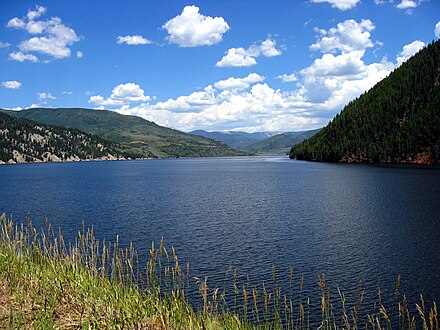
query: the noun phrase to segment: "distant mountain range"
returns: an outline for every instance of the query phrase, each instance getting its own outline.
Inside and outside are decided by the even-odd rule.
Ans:
[[[370,90],[348,104],[330,123],[314,136],[293,147],[290,152],[290,157],[298,159],[332,162],[379,162],[402,163],[440,163],[440,40],[430,44],[404,63],[386,78],[377,84]]]
[[[97,110],[76,108],[61,108],[57,109],[39,108],[35,108],[18,111],[2,111],[18,118],[25,118],[42,124],[53,125],[78,129],[87,133],[96,135],[112,143],[117,144],[127,157],[134,158],[163,158],[228,156],[247,155],[248,153],[234,149],[214,140],[185,133],[158,125],[139,117],[122,115],[112,111]]]
[[[321,129],[314,130],[295,132],[288,132],[284,133],[276,132],[261,132],[249,133],[238,131],[232,131],[220,132],[218,131],[210,132],[202,130],[196,130],[189,133],[192,134],[202,136],[222,142],[229,146],[243,151],[258,154],[287,154],[292,146],[317,133]]]
[[[242,149],[242,148],[254,143],[270,137],[279,133],[271,132],[260,132],[250,133],[239,131],[223,131],[225,132],[217,131],[213,131],[211,132],[203,130],[196,130],[189,133],[191,134],[201,136],[219,141],[233,148]]]

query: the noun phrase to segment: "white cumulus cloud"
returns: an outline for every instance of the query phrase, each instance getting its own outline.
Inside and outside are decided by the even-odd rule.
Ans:
[[[12,45],[9,43],[1,42],[0,40],[0,49],[3,48],[8,48]]]
[[[37,95],[40,101],[50,100],[54,100],[57,98],[50,93],[42,92],[39,93],[37,93]]]
[[[315,43],[310,46],[310,50],[319,51],[324,53],[340,51],[345,52],[350,52],[354,50],[363,50],[370,47],[373,47],[374,45],[370,38],[372,33],[369,33],[375,29],[375,25],[369,20],[362,19],[360,23],[352,19],[349,19],[328,30],[320,29],[316,29],[320,37]]]
[[[241,78],[229,77],[229,78],[225,80],[221,80],[215,83],[214,82],[214,86],[218,89],[223,90],[241,90],[249,88],[251,84],[255,84],[255,83],[264,81],[265,78],[255,73],[250,73],[247,77]]]
[[[45,14],[47,9],[41,6],[36,6],[36,10],[29,10],[26,17],[22,18],[14,17],[7,22],[7,28],[24,29],[30,34],[35,36],[23,41],[18,45],[19,51],[12,52],[9,56],[10,59],[22,62],[26,60],[37,62],[38,58],[32,53],[40,53],[58,59],[70,57],[71,53],[70,46],[79,41],[80,39],[72,28],[65,26],[59,17],[53,17],[47,20],[38,20],[41,16]]]
[[[117,39],[117,43],[119,44],[136,45],[142,45],[151,44],[152,42],[151,40],[147,39],[140,35],[135,35],[131,36],[118,36]]]
[[[35,10],[29,10],[27,14],[27,17],[29,21],[32,21],[37,18],[44,14],[46,12],[47,8],[40,6],[37,5]]]
[[[440,39],[440,20],[435,26],[434,33],[436,38],[439,39]]]
[[[406,11],[406,14],[410,15],[413,13],[413,9],[420,5],[421,4],[423,0],[403,0],[398,4],[396,6],[397,8]]]
[[[361,0],[312,0],[313,3],[329,3],[334,8],[345,11],[346,10],[354,8],[360,1]]]
[[[362,32],[372,30],[370,22],[359,29],[360,22],[346,26],[356,27],[352,30],[360,32],[356,38],[344,38],[337,25],[334,33],[326,31],[325,36],[333,36],[338,38],[337,43],[330,43],[325,47],[321,35],[314,43],[323,45],[316,50],[324,52],[296,74],[286,74],[276,77],[286,81],[296,81],[295,84],[286,85],[286,89],[275,89],[264,81],[264,77],[255,72],[243,77],[231,77],[208,84],[205,88],[163,101],[134,104],[119,102],[118,93],[114,89],[111,97],[105,99],[98,95],[90,98],[91,102],[102,108],[109,103],[113,110],[123,114],[137,115],[162,125],[186,131],[197,129],[214,130],[273,131],[289,131],[311,129],[323,126],[349,102],[371,88],[378,82],[388,76],[400,63],[405,58],[410,56],[422,45],[418,41],[404,46],[394,62],[385,57],[377,62],[367,62],[366,50],[372,45],[370,34],[362,36]],[[246,54],[251,57],[254,50],[251,46]]]
[[[179,45],[181,47],[187,47],[208,46],[216,44],[222,41],[223,35],[225,33],[229,30],[229,26],[225,20],[221,17],[215,17],[205,16],[199,13],[199,8],[195,6],[185,6],[181,14],[167,21],[162,27],[163,29],[167,30],[168,34],[167,38],[170,43]]]
[[[276,48],[276,41],[268,38],[259,45],[253,45],[246,49],[241,47],[237,48],[230,48],[222,58],[216,64],[217,67],[245,67],[252,66],[257,64],[256,58],[260,56],[271,57],[278,56],[282,54],[281,50]]]
[[[9,28],[21,29],[26,27],[26,25],[25,21],[16,17],[9,20],[6,26]]]
[[[134,83],[126,83],[118,85],[114,88],[110,97],[106,99],[99,95],[90,96],[89,103],[93,103],[98,106],[122,106],[127,104],[143,102],[147,102],[151,100],[151,97],[144,94],[144,90],[138,85]]]
[[[12,60],[20,62],[28,61],[33,62],[38,62],[38,59],[35,55],[31,54],[24,54],[23,52],[19,51],[15,52],[13,52],[9,54],[9,58]]]
[[[418,4],[416,1],[410,0],[402,0],[396,7],[403,10],[405,9],[416,8]]]
[[[5,88],[10,89],[19,89],[22,85],[22,83],[17,81],[5,81],[0,84]]]
[[[421,49],[425,47],[426,45],[423,41],[417,40],[411,43],[404,46],[402,50],[398,55],[397,57],[397,61],[398,65],[400,65],[415,54]]]
[[[239,48],[230,48],[226,53],[221,60],[216,63],[216,67],[245,67],[252,66],[257,64],[255,58],[248,54],[247,50],[241,47]]]
[[[213,85],[209,85],[201,91],[194,92],[186,96],[180,96],[175,99],[170,99],[164,102],[160,102],[156,103],[154,107],[160,110],[164,110],[174,112],[183,112],[187,111],[196,113],[200,111],[204,108],[208,106],[214,105],[216,102],[215,89],[211,86]]]
[[[278,75],[276,78],[281,80],[286,83],[289,82],[294,82],[298,80],[297,76],[293,73],[289,74],[286,74]]]
[[[349,53],[344,53],[338,56],[331,54],[325,54],[320,58],[315,60],[312,65],[305,69],[301,70],[301,74],[303,75],[320,76],[318,77],[327,76],[351,76],[356,75],[365,70],[364,63],[361,59],[364,55],[364,51],[360,51],[356,50]]]

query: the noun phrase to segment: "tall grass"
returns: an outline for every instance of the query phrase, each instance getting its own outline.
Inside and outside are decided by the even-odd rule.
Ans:
[[[438,312],[435,302],[425,302],[422,296],[417,304],[411,305],[404,294],[400,293],[400,279],[398,277],[394,294],[395,305],[385,306],[382,302],[382,292],[378,290],[377,301],[366,302],[363,287],[359,285],[358,296],[347,298],[339,289],[333,293],[328,286],[325,276],[320,276],[316,282],[321,295],[311,296],[305,295],[303,275],[296,280],[292,268],[285,274],[279,274],[273,265],[270,279],[260,285],[252,287],[248,275],[243,281],[239,281],[236,268],[226,270],[224,288],[209,287],[207,279],[189,278],[189,264],[182,266],[174,249],[166,250],[162,240],[157,246],[152,243],[147,264],[141,267],[136,251],[131,244],[126,248],[121,248],[118,236],[113,243],[97,241],[92,230],[83,226],[78,232],[76,242],[66,243],[60,231],[54,230],[48,222],[43,230],[36,230],[28,217],[27,224],[18,224],[3,214],[0,218],[1,227],[0,248],[0,328],[9,329],[193,329],[428,329],[439,329]],[[200,304],[189,304],[188,292],[193,285],[198,285]]]

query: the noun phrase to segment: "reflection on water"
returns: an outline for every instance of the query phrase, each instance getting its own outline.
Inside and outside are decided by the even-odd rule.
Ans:
[[[151,241],[159,241],[163,236],[167,245],[174,245],[183,263],[190,262],[193,274],[203,278],[207,275],[210,286],[223,285],[225,273],[229,266],[236,266],[240,274],[250,274],[254,284],[270,279],[272,265],[287,278],[289,266],[293,265],[297,276],[305,272],[307,284],[316,287],[317,275],[325,273],[331,286],[342,288],[347,295],[356,294],[358,281],[362,280],[371,297],[379,284],[385,292],[392,292],[397,275],[401,274],[403,290],[414,300],[422,292],[427,300],[435,299],[440,302],[440,202],[440,169],[431,167],[343,165],[291,161],[286,157],[243,157],[231,158],[49,164],[32,164],[0,167],[0,211],[13,215],[15,219],[22,220],[28,210],[36,224],[42,224],[46,216],[55,226],[61,226],[66,236],[73,238],[82,221],[93,226],[98,237],[109,239],[119,235],[122,241],[131,241],[145,258]]]

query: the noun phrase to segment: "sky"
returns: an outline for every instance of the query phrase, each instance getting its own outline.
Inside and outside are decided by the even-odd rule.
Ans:
[[[352,100],[366,91],[426,45],[440,37],[440,0],[242,0],[203,1],[101,0],[44,0],[34,1],[0,0],[0,107],[13,110],[35,107],[79,107],[139,116],[161,125],[185,131],[200,129],[211,131],[299,131],[323,127]]]

